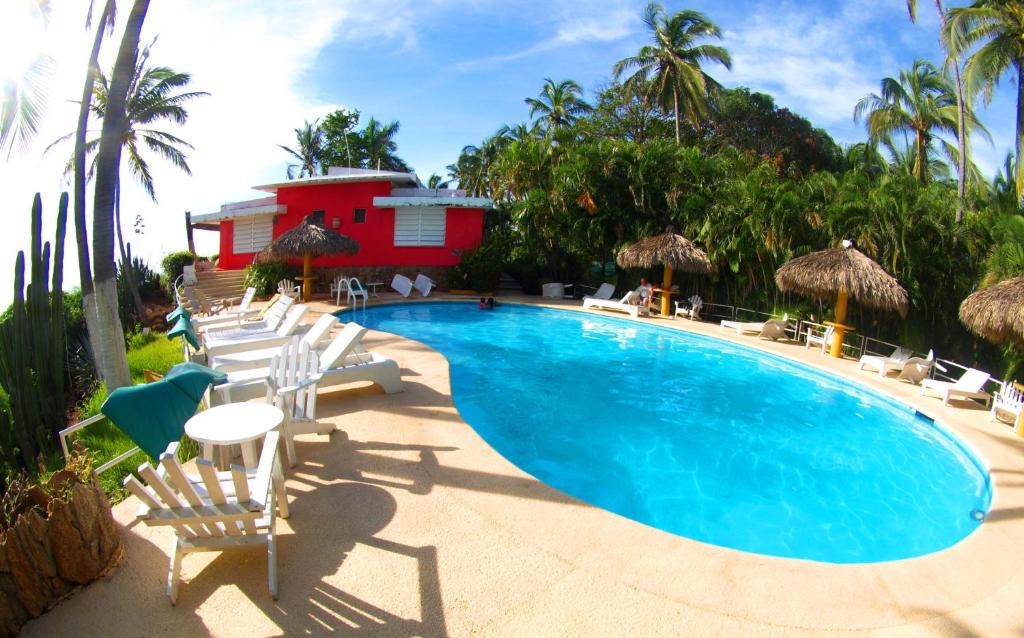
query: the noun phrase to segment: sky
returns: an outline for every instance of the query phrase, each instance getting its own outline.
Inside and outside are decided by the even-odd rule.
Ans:
[[[619,0],[542,2],[535,0],[288,0],[151,0],[142,42],[154,42],[150,62],[192,74],[191,89],[211,93],[190,103],[188,124],[161,128],[189,142],[190,176],[152,156],[157,201],[152,201],[125,172],[121,211],[132,250],[158,269],[163,254],[185,248],[184,210],[197,214],[215,211],[224,203],[262,196],[251,186],[284,179],[289,157],[278,145],[295,145],[295,129],[338,108],[358,109],[365,119],[399,120],[398,152],[425,182],[431,173],[443,174],[464,145],[477,144],[502,126],[528,120],[525,98],[537,95],[545,78],[577,80],[589,96],[610,80],[613,63],[637,52],[650,39],[640,18],[646,2]],[[687,8],[702,11],[725,32],[721,43],[732,53],[733,70],[710,64],[706,70],[726,86],[743,86],[772,95],[778,104],[802,115],[844,144],[864,141],[864,128],[851,120],[855,103],[866,94],[878,91],[880,79],[910,67],[916,57],[939,61],[938,19],[932,2],[919,1],[917,25],[909,23],[904,0],[713,1],[664,2],[669,12]],[[47,27],[19,19],[22,0],[4,0],[0,7],[0,82],[17,71],[26,51],[42,49],[54,59],[46,116],[35,141],[0,159],[0,185],[7,223],[0,237],[0,269],[14,262],[17,251],[29,248],[29,210],[35,193],[42,193],[45,236],[52,237],[59,193],[70,187],[62,169],[72,150],[69,142],[43,154],[44,147],[73,129],[92,34],[85,32],[83,0],[54,0]],[[1012,147],[1014,127],[1014,87],[1007,79],[998,88],[991,104],[976,107],[994,142],[974,141],[974,159],[988,176],[994,173]],[[197,231],[197,249],[202,255],[217,252],[217,233]],[[78,281],[74,241],[69,242],[64,279],[71,286]],[[102,65],[109,70],[121,33],[116,33],[105,46]],[[0,281],[0,305],[12,299],[12,284]],[[120,0],[119,27],[125,22],[131,2]],[[132,231],[136,218],[141,220],[141,234]]]

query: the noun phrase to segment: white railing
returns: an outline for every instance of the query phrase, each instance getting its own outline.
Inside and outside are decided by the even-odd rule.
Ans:
[[[59,431],[59,438],[65,460],[69,458],[70,452],[68,441],[68,437],[75,432],[83,429],[88,426],[98,423],[106,419],[105,415],[100,413]],[[94,469],[94,474],[97,476],[127,459],[136,453],[141,451],[139,447],[135,446],[111,459]]]

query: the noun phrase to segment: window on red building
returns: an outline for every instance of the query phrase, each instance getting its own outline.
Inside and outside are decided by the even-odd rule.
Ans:
[[[355,208],[353,218],[353,223],[360,224],[365,223],[366,217],[366,209],[362,208]]]

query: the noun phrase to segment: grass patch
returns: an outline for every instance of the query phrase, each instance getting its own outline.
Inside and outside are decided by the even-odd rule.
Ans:
[[[140,334],[133,335],[129,340],[127,358],[133,384],[143,383],[143,370],[149,370],[162,375],[175,365],[182,362],[180,342],[167,340],[163,334],[152,332],[146,335]],[[110,422],[106,420],[94,424],[71,436],[72,440],[80,441],[94,456],[96,464],[100,465],[135,446],[133,442]],[[121,480],[149,458],[141,450],[100,475],[99,480],[112,503],[122,500],[128,495],[121,486]],[[81,404],[78,418],[79,422],[100,413],[100,409],[107,395],[106,385],[101,382],[97,387]],[[186,437],[180,449],[180,455],[183,461],[195,457],[199,447]]]

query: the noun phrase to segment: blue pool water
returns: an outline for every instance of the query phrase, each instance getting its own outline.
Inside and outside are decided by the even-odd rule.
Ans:
[[[590,314],[511,305],[484,312],[472,304],[430,303],[373,307],[354,316],[361,324],[426,343],[444,354],[450,361],[454,401],[463,418],[501,454],[540,480],[579,499],[649,525],[699,541],[762,554],[839,563],[862,563],[908,558],[946,549],[968,535],[980,524],[974,516],[989,509],[990,493],[986,472],[948,432],[900,404],[807,367],[720,340]]]

